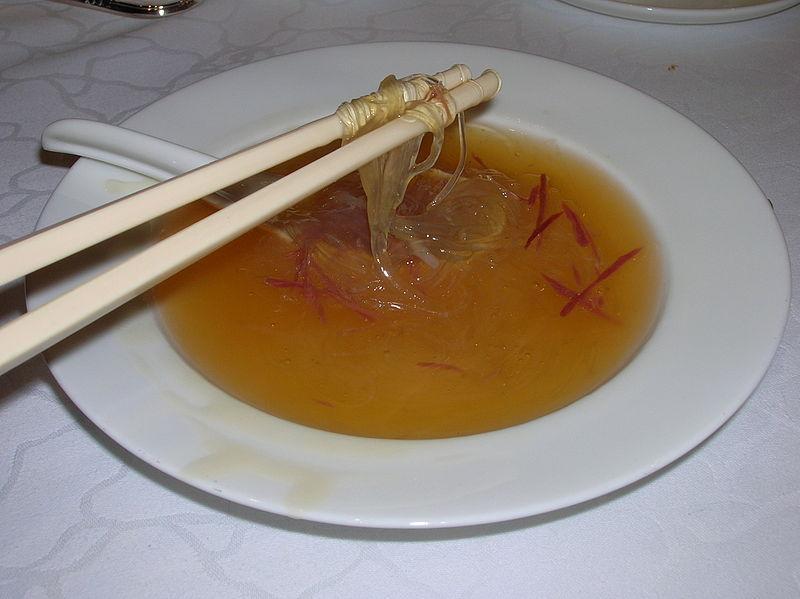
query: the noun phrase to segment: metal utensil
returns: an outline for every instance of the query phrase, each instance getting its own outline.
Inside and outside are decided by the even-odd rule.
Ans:
[[[182,12],[199,4],[200,0],[170,0],[159,2],[143,2],[119,0],[56,0],[60,2],[134,17],[155,18],[168,16]]]

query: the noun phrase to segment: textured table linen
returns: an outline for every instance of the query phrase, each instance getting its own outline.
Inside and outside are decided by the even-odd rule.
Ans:
[[[291,520],[227,503],[169,478],[119,448],[71,405],[39,357],[0,377],[0,597],[417,597],[800,597],[800,317],[794,300],[785,336],[767,374],[749,401],[725,426],[693,452],[649,478],[613,494],[570,509],[508,523],[439,531],[360,530]],[[773,204],[794,262],[800,255],[800,7],[761,19],[724,25],[678,26],[633,22],[591,13],[551,0],[481,2],[205,0],[198,8],[166,19],[139,20],[48,1],[15,2],[0,0],[0,244],[30,233],[44,205],[72,161],[40,151],[41,129],[54,120],[77,116],[116,124],[154,101],[205,77],[251,62],[304,49],[371,41],[446,41],[501,47],[549,57],[596,71],[650,94],[699,124],[741,161]],[[25,310],[21,284],[0,290],[0,322]]]

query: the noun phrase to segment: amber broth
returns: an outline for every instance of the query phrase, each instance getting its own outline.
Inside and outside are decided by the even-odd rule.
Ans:
[[[184,357],[210,381],[241,400],[281,418],[325,430],[354,435],[389,438],[437,438],[481,433],[525,422],[570,404],[605,382],[630,360],[653,327],[661,297],[661,271],[656,239],[624,190],[599,169],[560,150],[556,144],[474,127],[469,132],[470,165],[497,169],[510,176],[523,204],[544,171],[548,176],[549,188],[545,217],[571,207],[593,240],[594,247],[579,244],[574,222],[562,214],[526,249],[523,243],[501,250],[478,253],[454,266],[456,284],[425,292],[435,295],[436,314],[397,310],[382,311],[370,319],[331,297],[322,297],[316,307],[297,288],[268,285],[266,280],[290,280],[296,266],[290,242],[267,229],[258,229],[233,242],[159,286],[154,292],[165,329]],[[597,285],[566,315],[561,314],[569,300],[620,257],[638,247],[642,250]],[[168,232],[212,210],[200,203],[173,215],[164,227]],[[525,210],[513,234],[524,241],[537,225],[537,203]],[[454,143],[446,143],[443,164],[456,161]]]

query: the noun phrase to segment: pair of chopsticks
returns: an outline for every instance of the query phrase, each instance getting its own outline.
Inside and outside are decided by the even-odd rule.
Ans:
[[[392,149],[429,131],[421,120],[401,115],[378,128],[146,249],[129,259],[0,328],[0,375],[87,325],[199,259],[301,200]],[[0,249],[0,286],[200,198],[344,136],[344,124],[335,113],[287,133],[14,242]],[[456,66],[435,76],[449,91],[450,110],[446,111],[448,118],[488,100],[499,91],[500,81],[496,73],[489,71],[474,79],[464,65]]]

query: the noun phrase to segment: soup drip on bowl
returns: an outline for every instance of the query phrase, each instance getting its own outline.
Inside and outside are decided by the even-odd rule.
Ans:
[[[528,421],[570,404],[608,380],[634,356],[654,325],[661,301],[662,277],[657,242],[626,190],[598,168],[546,141],[473,125],[467,129],[468,153],[461,173],[458,135],[448,132],[434,169],[412,179],[390,212],[376,215],[355,172],[160,284],[152,293],[166,333],[185,359],[212,382],[240,400],[281,418],[329,431],[360,436],[409,439],[453,437],[495,430]],[[214,208],[198,202],[161,220],[159,235],[167,235],[209,214]],[[455,170],[457,179],[448,194],[439,195]],[[288,173],[300,164],[294,161],[278,169]]]

